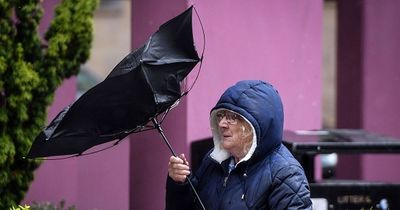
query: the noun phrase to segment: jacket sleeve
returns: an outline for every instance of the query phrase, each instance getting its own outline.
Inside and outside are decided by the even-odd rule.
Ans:
[[[166,205],[165,209],[168,210],[182,210],[193,209],[194,207],[194,197],[191,191],[190,186],[187,182],[186,182],[182,184],[176,182],[171,178],[167,175],[166,192]]]
[[[281,168],[275,176],[272,181],[272,190],[269,196],[268,202],[271,209],[280,210],[312,210],[312,202],[311,202],[309,186],[305,175],[302,168],[296,165],[292,165],[285,167]]]

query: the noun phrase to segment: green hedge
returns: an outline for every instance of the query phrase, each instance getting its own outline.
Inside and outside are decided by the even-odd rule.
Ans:
[[[28,160],[23,158],[27,153],[33,140],[44,126],[46,119],[46,111],[53,99],[56,88],[67,78],[78,73],[81,64],[88,60],[93,34],[93,15],[98,3],[98,0],[62,0],[57,6],[54,17],[43,39],[38,34],[38,25],[42,17],[43,11],[40,0],[0,0],[0,209],[7,209],[18,204],[23,198],[33,178],[33,171],[39,166],[40,162],[36,160]]]

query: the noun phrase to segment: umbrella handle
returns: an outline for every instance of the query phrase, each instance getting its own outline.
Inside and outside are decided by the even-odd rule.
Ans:
[[[158,131],[162,137],[164,141],[167,145],[172,154],[176,157],[178,157],[171,145],[167,139],[161,126],[158,122],[156,118],[152,118],[152,121],[155,127]],[[200,197],[197,192],[192,182],[189,178],[190,177],[186,177],[186,179],[194,193],[199,202],[202,207],[203,210],[207,210],[206,209],[200,198]]]

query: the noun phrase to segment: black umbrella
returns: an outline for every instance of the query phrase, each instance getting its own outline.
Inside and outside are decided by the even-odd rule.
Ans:
[[[118,140],[114,145],[130,134],[151,129],[157,129],[173,155],[177,156],[163,132],[161,125],[162,121],[168,112],[190,89],[182,91],[182,82],[200,60],[194,45],[192,29],[192,6],[186,11],[162,25],[157,32],[153,34],[145,45],[125,57],[112,71],[105,80],[94,87],[81,96],[77,101],[60,112],[55,118],[38,136],[34,141],[27,156],[29,158],[68,155],[78,156],[92,147],[114,140]],[[205,209],[189,177],[187,180],[200,204]],[[161,122],[157,120],[161,114]]]
[[[181,90],[182,82],[200,60],[194,45],[192,30],[192,6],[186,11],[162,25],[157,32],[153,34],[145,45],[125,57],[112,71],[105,80],[88,91],[75,102],[59,113],[55,118],[38,136],[33,143],[27,157],[29,158],[68,155],[80,155],[93,146],[116,140],[121,140],[131,133],[152,129],[156,129],[163,133],[157,118],[161,113],[167,113],[180,98],[187,93]],[[167,141],[166,142],[172,153],[176,155]]]

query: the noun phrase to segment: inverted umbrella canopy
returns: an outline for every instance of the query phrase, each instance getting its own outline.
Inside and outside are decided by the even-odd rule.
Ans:
[[[49,125],[35,139],[27,156],[29,158],[79,154],[94,146],[118,139],[122,139],[131,133],[142,131],[145,126],[157,116],[166,111],[182,97],[181,83],[200,60],[194,45],[192,29],[192,6],[186,11],[162,25],[157,32],[152,35],[145,45],[125,57],[112,71],[105,80],[88,91],[75,102],[61,111]]]

